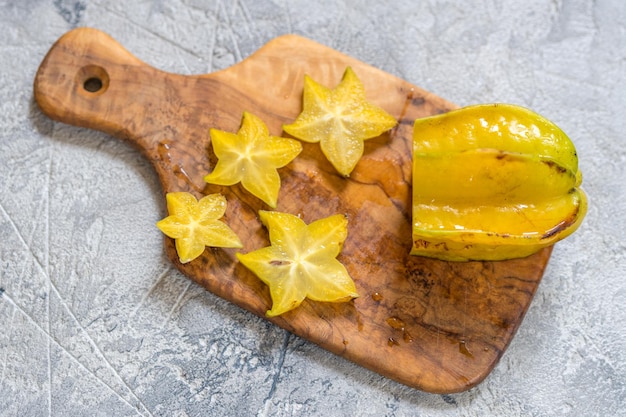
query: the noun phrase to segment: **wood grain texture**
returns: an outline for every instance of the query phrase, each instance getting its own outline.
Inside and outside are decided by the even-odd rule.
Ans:
[[[490,373],[513,337],[528,308],[550,256],[550,247],[527,258],[500,262],[451,263],[408,255],[411,248],[411,177],[412,123],[417,118],[448,111],[455,105],[417,87],[352,58],[301,37],[288,35],[276,38],[244,61],[227,69],[207,75],[185,76],[163,72],[144,64],[106,34],[94,29],[82,28],[66,33],[51,49],[39,68],[34,85],[35,99],[44,113],[57,121],[103,131],[132,143],[153,163],[165,192],[188,191],[199,197],[220,191],[229,202],[225,220],[244,241],[243,253],[268,245],[267,232],[258,221],[257,210],[269,208],[238,185],[229,188],[204,183],[203,178],[217,163],[210,146],[209,128],[237,132],[244,110],[263,118],[272,135],[282,135],[281,124],[292,122],[300,112],[304,73],[330,88],[337,85],[347,65],[352,67],[364,84],[368,98],[398,119],[398,126],[383,136],[366,141],[365,154],[348,180],[339,176],[325,159],[317,144],[303,143],[303,153],[280,172],[282,183],[277,210],[300,215],[307,223],[339,212],[348,216],[348,236],[340,258],[355,281],[360,297],[349,303],[334,304],[305,301],[299,308],[272,320],[275,324],[361,365],[417,389],[439,393],[459,392],[473,387]],[[183,273],[212,292],[262,317],[272,304],[267,287],[235,259],[236,249],[207,249],[201,257],[185,265],[179,264],[172,239],[164,238],[167,255]]]

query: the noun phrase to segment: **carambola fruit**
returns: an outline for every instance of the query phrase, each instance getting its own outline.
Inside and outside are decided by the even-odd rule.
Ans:
[[[453,261],[482,260],[502,260],[527,256],[568,236],[578,228],[586,212],[587,204],[585,195],[579,187],[582,177],[578,167],[578,157],[573,143],[558,126],[543,117],[525,108],[504,104],[486,104],[472,106],[415,121],[413,135],[413,246],[411,254]]]

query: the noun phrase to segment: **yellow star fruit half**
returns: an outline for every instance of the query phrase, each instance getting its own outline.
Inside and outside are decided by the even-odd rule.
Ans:
[[[181,263],[187,263],[201,255],[207,246],[214,247],[241,248],[242,244],[239,238],[226,224],[219,220],[224,215],[226,208],[226,198],[218,193],[205,196],[198,201],[192,194],[185,192],[172,192],[166,194],[166,199],[169,216],[156,223],[157,227],[168,237],[175,239],[175,246]]]
[[[307,224],[296,216],[281,212],[259,211],[261,222],[269,229],[270,246],[246,254],[236,253],[239,261],[258,276],[269,288],[273,304],[271,309],[265,314],[270,317],[282,314],[299,306],[305,298],[316,301],[331,302],[343,302],[358,297],[355,285],[344,266],[336,259],[347,236],[347,221],[344,215],[335,215]]]
[[[528,256],[567,237],[579,227],[587,211],[587,198],[581,187],[582,175],[578,165],[578,156],[573,142],[557,125],[542,116],[522,107],[508,104],[480,104],[459,109],[443,114],[415,120],[413,135],[413,243],[412,254],[452,261],[483,260],[496,261]]]
[[[277,169],[286,165],[294,159],[302,150],[302,144],[296,140],[282,137],[270,136],[268,129],[261,119],[250,113],[244,111],[240,130],[236,134],[211,128],[210,133],[212,146],[218,161],[213,171],[204,177],[205,182],[213,184],[228,186],[241,182],[242,186],[250,193],[262,200],[272,208],[276,208],[281,181]]]
[[[352,69],[348,66],[340,83],[332,90],[316,82],[305,74],[303,97],[303,111],[292,124],[284,125],[283,130],[289,134],[303,141],[314,143],[320,142],[322,152],[340,174],[348,177],[364,153],[364,140],[376,137],[389,130],[397,124],[396,119],[381,108],[367,101],[364,86]]]

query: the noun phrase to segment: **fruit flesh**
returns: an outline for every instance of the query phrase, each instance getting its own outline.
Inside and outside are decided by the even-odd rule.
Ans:
[[[396,119],[381,108],[368,101],[365,94],[365,88],[353,70],[348,66],[341,81],[336,88],[330,89],[316,82],[308,76],[305,75],[303,97],[303,110],[294,122],[283,126],[284,131],[293,136],[306,142],[315,143],[320,142],[321,149],[325,156],[339,173],[344,176],[349,176],[364,153],[364,141],[378,136],[396,125]]]
[[[271,245],[246,254],[237,253],[239,261],[258,276],[269,287],[273,305],[266,313],[269,317],[280,315],[299,306],[306,297],[315,301],[336,302],[344,302],[358,296],[354,282],[343,265],[336,259],[347,236],[347,219],[341,215],[335,215],[314,221],[308,225],[298,217],[287,213],[259,211],[261,222],[268,228]]]
[[[168,237],[175,239],[175,246],[181,263],[188,263],[201,255],[204,251],[206,246],[217,247],[241,248],[242,244],[237,235],[224,223],[220,220],[226,211],[226,199],[221,194],[213,194],[205,196],[198,201],[194,196],[186,192],[171,192],[166,195],[167,206],[169,215],[155,224]]]
[[[289,164],[302,150],[301,143],[293,139],[271,136],[264,122],[259,117],[244,111],[241,128],[236,134],[215,129],[210,130],[213,150],[219,159],[212,172],[204,177],[205,182],[219,185],[230,186],[240,182],[245,189],[271,207],[276,209],[281,182],[277,169]]]

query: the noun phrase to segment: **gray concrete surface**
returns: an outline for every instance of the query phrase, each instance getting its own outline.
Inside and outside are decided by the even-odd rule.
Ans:
[[[228,0],[125,1],[0,0],[0,415],[5,416],[297,416],[613,416],[626,415],[626,220],[625,151],[626,113],[626,2],[615,0],[392,1]],[[324,43],[462,105],[498,101],[526,105],[555,121],[576,141],[590,204],[588,217],[576,235],[557,245],[541,286],[515,339],[492,374],[479,387],[456,395],[431,395],[405,387],[332,355],[209,294],[176,272],[164,257],[160,232],[153,226],[165,211],[155,173],[135,150],[108,135],[51,122],[33,105],[32,82],[37,66],[54,40],[75,26],[91,26],[107,31],[140,58],[158,68],[185,74],[212,72],[240,61],[276,35],[293,32]]]

